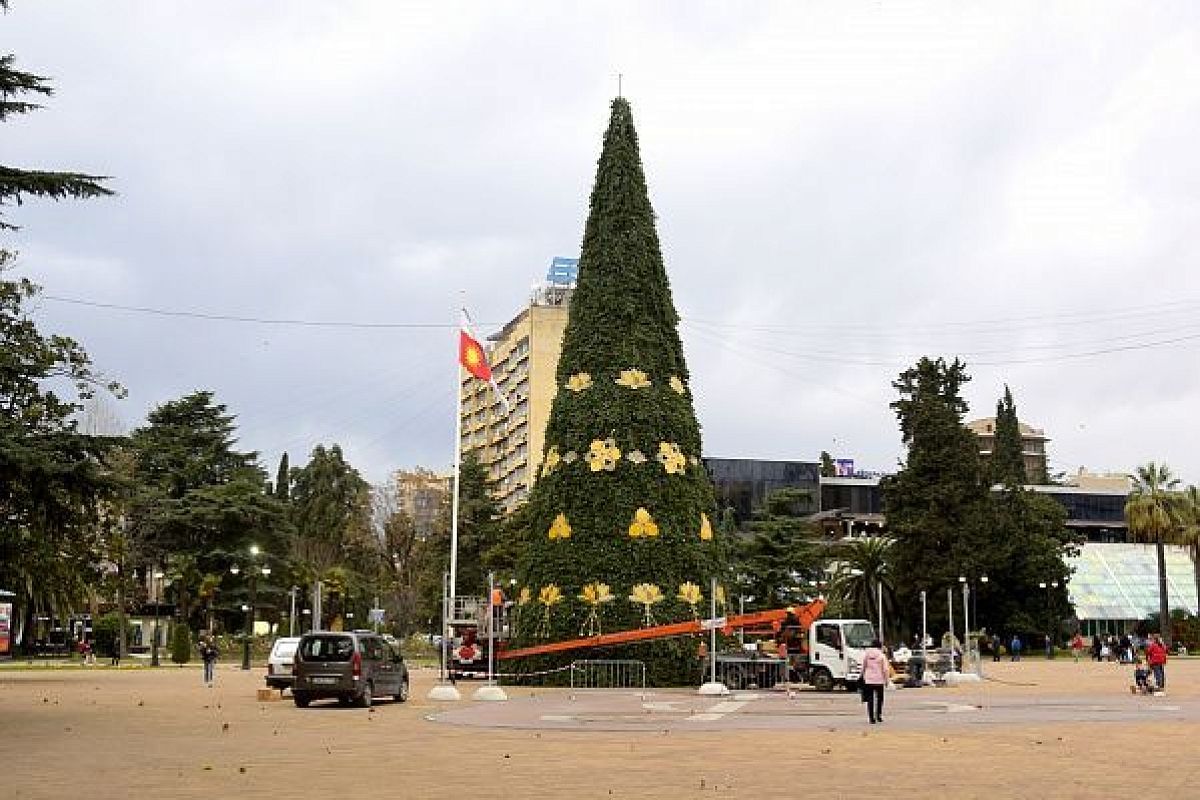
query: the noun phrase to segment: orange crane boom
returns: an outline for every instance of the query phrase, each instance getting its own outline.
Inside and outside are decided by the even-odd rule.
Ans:
[[[690,634],[698,634],[706,631],[701,620],[692,620],[687,622],[675,623],[555,642],[508,650],[498,650],[497,657],[502,660],[564,652],[581,649],[627,644]],[[804,605],[745,614],[728,617],[721,631],[727,635],[734,630],[759,626],[768,626],[777,631],[790,614],[794,615],[800,627],[806,629],[820,616],[827,604],[823,599],[817,599]]]

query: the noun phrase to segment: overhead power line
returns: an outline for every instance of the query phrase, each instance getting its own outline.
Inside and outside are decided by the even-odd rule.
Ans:
[[[40,299],[60,303],[127,312],[169,317],[187,318],[214,321],[289,326],[365,329],[442,329],[459,327],[457,322],[364,322],[341,320],[321,320],[290,318],[272,318],[176,309],[170,309],[109,303],[42,293]],[[489,326],[495,323],[482,323]]]

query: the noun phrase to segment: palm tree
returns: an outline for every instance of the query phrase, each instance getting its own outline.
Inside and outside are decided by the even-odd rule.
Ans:
[[[1156,547],[1159,589],[1159,612],[1161,630],[1168,647],[1171,643],[1165,558],[1165,543],[1177,538],[1182,525],[1180,496],[1177,492],[1179,481],[1165,464],[1150,462],[1137,468],[1137,474],[1129,476],[1134,484],[1125,506],[1125,516],[1130,535],[1136,541],[1154,543]]]
[[[1200,616],[1200,489],[1195,485],[1189,485],[1183,494],[1184,522],[1181,532],[1180,541],[1188,548],[1193,564],[1194,574],[1197,596],[1197,615]]]
[[[890,569],[890,556],[893,540],[885,537],[869,537],[846,542],[839,550],[837,556],[838,566],[830,586],[830,595],[847,614],[862,616],[867,619],[875,619],[879,612],[880,594],[882,597],[884,618],[895,619],[895,599],[894,586]],[[884,622],[881,618],[879,622],[881,630]]]

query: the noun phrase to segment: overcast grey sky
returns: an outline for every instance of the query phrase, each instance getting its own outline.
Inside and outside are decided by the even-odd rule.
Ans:
[[[1200,187],[1200,6],[1193,3],[608,3],[190,2],[16,0],[0,24],[19,67],[54,77],[58,93],[45,111],[3,125],[5,163],[109,173],[119,197],[82,203],[29,203],[8,213],[23,229],[5,241],[22,252],[20,267],[52,295],[106,303],[259,317],[372,322],[448,322],[461,289],[478,320],[503,321],[517,310],[554,255],[577,255],[596,160],[618,71],[634,110],[709,455],[811,459],[823,448],[873,469],[892,469],[901,455],[889,382],[920,354],[963,355],[974,378],[966,390],[974,415],[990,415],[1007,381],[1023,420],[1047,430],[1054,467],[1128,471],[1145,460],[1164,460],[1191,482],[1200,481],[1200,293],[1195,275]],[[415,463],[443,467],[452,459],[455,338],[452,330],[306,327],[179,319],[46,301],[36,312],[48,329],[78,336],[102,368],[130,388],[117,413],[133,427],[153,405],[198,388],[211,389],[239,417],[244,446],[260,450],[269,470],[285,448],[297,464],[315,443],[337,441],[370,480]]]

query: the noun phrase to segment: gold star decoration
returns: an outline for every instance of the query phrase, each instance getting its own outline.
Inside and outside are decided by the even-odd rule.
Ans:
[[[607,471],[613,471],[621,456],[621,452],[617,446],[614,439],[610,438],[605,440],[593,440],[585,457],[588,462],[592,472]]]
[[[572,530],[564,513],[559,513],[554,520],[549,529],[548,536],[549,540],[570,539]]]
[[[669,380],[669,384],[672,390],[680,395],[684,395],[686,391],[686,387],[680,378],[676,376],[672,376]]]
[[[577,393],[581,392],[591,387],[593,382],[589,373],[581,372],[570,376],[567,382],[567,388],[571,391]]]
[[[631,368],[622,371],[619,377],[614,380],[616,384],[632,389],[646,388],[652,385],[648,376],[644,371],[635,368]]]
[[[557,446],[553,445],[547,451],[543,461],[542,472],[543,477],[550,474],[559,464],[563,460],[559,454]]]
[[[678,444],[667,442],[661,442],[659,446],[659,452],[656,457],[668,474],[682,474],[686,471],[687,459],[682,453]]]
[[[650,538],[657,537],[659,532],[659,528],[648,511],[644,508],[639,507],[636,511],[632,522],[629,527],[628,531],[631,538]]]
[[[642,605],[644,609],[643,625],[647,627],[654,625],[654,618],[651,610],[652,606],[662,601],[664,597],[659,587],[649,583],[643,583],[634,586],[628,599],[633,603]]]
[[[701,513],[701,522],[699,535],[701,540],[706,541],[712,540],[713,536],[713,530],[709,519],[705,513]]]

